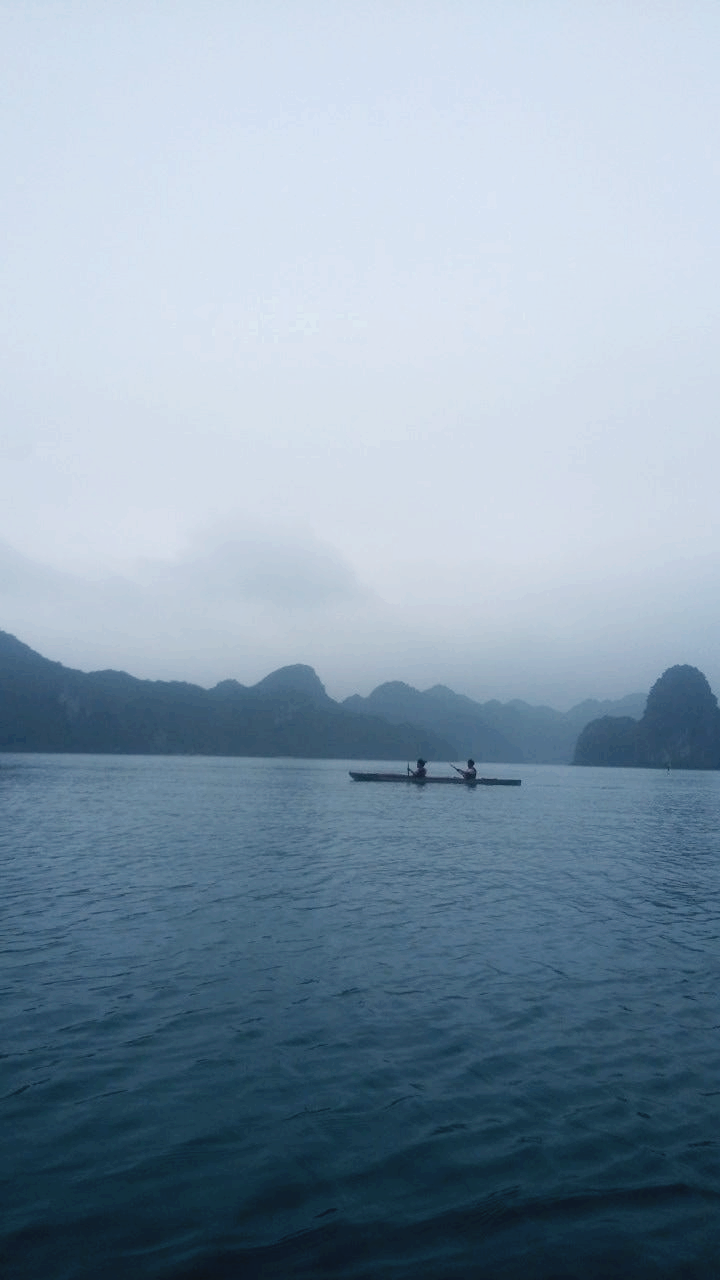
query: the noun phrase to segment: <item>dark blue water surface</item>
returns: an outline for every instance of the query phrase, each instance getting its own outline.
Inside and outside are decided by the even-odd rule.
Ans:
[[[526,766],[521,788],[376,786],[351,782],[342,762],[0,756],[1,1219],[0,1275],[9,1277],[208,1280],[253,1277],[708,1277],[720,1274],[720,775]]]

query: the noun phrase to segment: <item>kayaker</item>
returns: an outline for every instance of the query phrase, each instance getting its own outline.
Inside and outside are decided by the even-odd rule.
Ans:
[[[468,781],[474,781],[476,778],[476,769],[474,760],[470,757],[467,761],[467,768],[461,771],[465,780]]]
[[[426,778],[426,761],[421,758],[417,759],[416,769],[412,772],[412,776],[418,778]]]

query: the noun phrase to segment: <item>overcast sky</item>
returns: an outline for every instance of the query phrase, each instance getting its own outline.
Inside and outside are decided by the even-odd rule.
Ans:
[[[715,2],[336,1],[0,2],[0,406],[0,626],[50,657],[87,670],[115,666],[145,677],[252,683],[283,663],[310,662],[335,698],[397,678],[425,688],[439,681],[479,699],[520,697],[563,707],[583,698],[646,690],[674,662],[697,664],[720,694],[720,320],[720,74],[720,6]]]

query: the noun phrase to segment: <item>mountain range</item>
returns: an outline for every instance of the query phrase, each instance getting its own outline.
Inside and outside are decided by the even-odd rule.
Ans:
[[[147,754],[190,754],[412,761],[420,755],[433,762],[466,759],[507,762],[570,763],[580,730],[597,717],[640,717],[647,697],[636,693],[616,702],[588,700],[566,713],[517,701],[478,703],[439,684],[423,693],[402,682],[383,683],[366,698],[354,695],[340,703],[330,698],[313,668],[300,664],[283,667],[251,687],[228,678],[209,690],[190,683],[142,680],[118,671],[81,672],[45,658],[7,632],[0,632],[0,751],[73,752]]]
[[[479,703],[442,685],[421,692],[402,682],[390,682],[381,685],[365,698],[354,695],[344,700],[342,706],[357,713],[380,716],[394,724],[406,722],[424,726],[455,744],[455,757],[466,758],[471,755],[479,761],[516,763],[567,763],[571,761],[578,735],[586,724],[601,716],[641,716],[647,695],[634,694],[617,701],[587,700],[565,713],[543,706],[534,706],[520,700],[503,703],[496,701]]]

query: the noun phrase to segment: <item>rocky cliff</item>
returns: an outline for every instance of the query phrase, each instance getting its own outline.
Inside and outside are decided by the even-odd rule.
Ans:
[[[703,673],[690,665],[676,665],[666,670],[652,687],[641,719],[603,717],[589,722],[578,736],[573,763],[581,765],[614,765],[692,769],[720,769],[720,712],[717,701]]]

